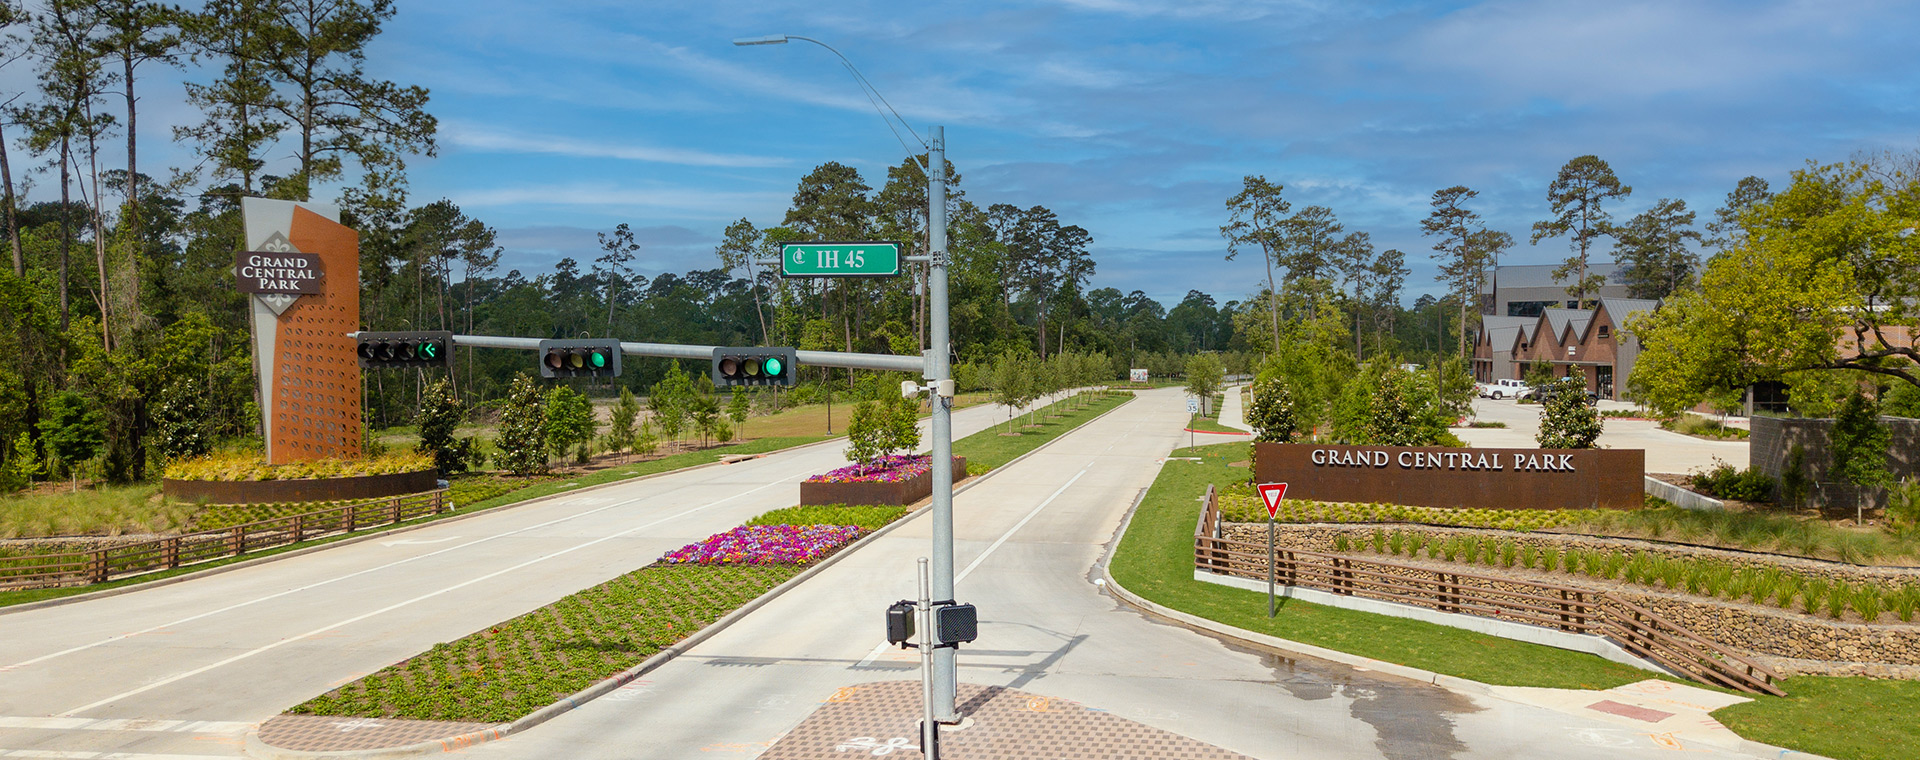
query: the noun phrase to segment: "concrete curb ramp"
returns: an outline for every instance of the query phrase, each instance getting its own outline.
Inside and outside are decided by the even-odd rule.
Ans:
[[[871,542],[931,510],[929,502],[852,544],[709,625],[668,647],[625,671],[593,684],[569,696],[509,723],[460,735],[388,748],[327,752],[290,750],[274,747],[261,740],[258,726],[249,729],[244,738],[244,751],[248,756],[265,760],[327,760],[333,758],[368,760],[408,757],[461,750],[528,730],[621,687],[668,662],[714,635]],[[1032,456],[1131,402],[1130,398],[1071,430],[984,474],[973,477],[955,488],[956,495]]]

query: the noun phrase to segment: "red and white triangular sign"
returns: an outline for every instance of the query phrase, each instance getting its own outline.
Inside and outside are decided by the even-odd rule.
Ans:
[[[1263,500],[1271,518],[1276,517],[1279,508],[1287,488],[1287,483],[1257,484],[1257,489]]]

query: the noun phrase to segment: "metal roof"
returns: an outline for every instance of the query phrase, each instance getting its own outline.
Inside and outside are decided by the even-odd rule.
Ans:
[[[1529,288],[1564,287],[1565,283],[1555,281],[1552,274],[1561,264],[1541,264],[1537,265],[1505,265],[1496,267],[1492,275],[1482,282],[1480,293],[1493,293],[1496,288]],[[1624,285],[1624,274],[1619,266],[1613,262],[1594,261],[1589,263],[1589,272],[1606,277],[1606,286]]]

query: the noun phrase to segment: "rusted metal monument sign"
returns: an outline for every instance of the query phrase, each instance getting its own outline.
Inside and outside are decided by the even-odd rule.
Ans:
[[[361,375],[356,356],[356,343],[346,336],[360,328],[357,233],[339,223],[337,210],[323,204],[242,198],[246,249],[236,254],[236,288],[249,294],[260,403],[264,419],[267,461],[273,464],[329,458],[357,459],[363,454]]]
[[[1638,508],[1644,505],[1645,451],[1636,449],[1554,450],[1316,445],[1255,442],[1255,482],[1288,482],[1290,498],[1324,501],[1356,501],[1453,508],[1531,509]]]

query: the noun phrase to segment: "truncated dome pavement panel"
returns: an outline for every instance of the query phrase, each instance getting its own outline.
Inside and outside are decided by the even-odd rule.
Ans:
[[[1176,758],[1202,760],[1245,760],[1246,756],[1122,718],[1075,702],[1000,687],[960,684],[959,713],[971,721],[962,728],[942,727],[939,750],[947,760],[975,760],[1017,758]],[[813,713],[761,755],[760,760],[808,760],[857,756],[919,757],[918,725],[922,711],[919,681],[889,681],[840,688]]]

